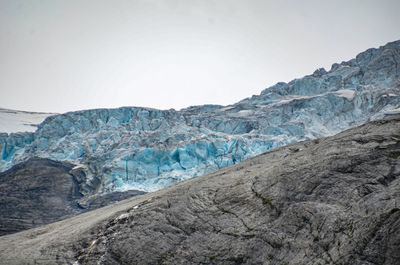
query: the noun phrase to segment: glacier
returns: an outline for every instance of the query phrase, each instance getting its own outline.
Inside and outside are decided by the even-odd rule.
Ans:
[[[124,107],[113,109],[96,109],[72,112],[49,116],[40,124],[35,132],[0,133],[0,170],[4,171],[19,163],[33,157],[39,157],[71,162],[77,165],[74,169],[84,172],[86,185],[99,193],[134,189],[146,191],[154,191],[189,178],[215,171],[223,167],[235,164],[269,150],[296,142],[330,136],[368,121],[400,113],[400,41],[395,41],[378,48],[373,48],[361,53],[350,61],[333,64],[330,70],[318,69],[312,74],[286,83],[281,82],[262,91],[259,95],[255,95],[228,106],[212,105],[193,106],[180,110],[162,110],[140,107]]]

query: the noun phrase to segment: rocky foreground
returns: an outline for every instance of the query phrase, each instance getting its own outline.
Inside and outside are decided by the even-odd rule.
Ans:
[[[400,115],[388,119],[375,121],[328,138],[298,143],[271,151],[214,173],[179,183],[159,191],[139,196],[56,223],[14,234],[0,237],[0,264],[190,264],[365,264],[400,264]]]

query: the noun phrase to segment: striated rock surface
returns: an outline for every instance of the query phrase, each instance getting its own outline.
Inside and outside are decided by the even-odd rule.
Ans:
[[[248,98],[229,106],[206,105],[192,107],[178,111],[172,110],[159,110],[135,107],[127,107],[116,109],[101,109],[73,112],[49,117],[41,124],[35,133],[0,134],[0,167],[3,171],[34,156],[80,164],[85,172],[87,186],[93,186],[99,180],[101,185],[98,192],[119,191],[133,189],[153,191],[183,180],[217,170],[226,166],[232,165],[271,149],[300,141],[329,136],[371,120],[400,113],[400,40],[375,49],[370,49],[358,55],[350,61],[332,65],[330,70],[319,69],[310,75],[287,83],[279,83],[263,91],[258,95]]]
[[[32,158],[25,162],[19,164],[7,171],[0,173],[0,236],[21,231],[61,220],[91,210],[105,206],[111,203],[125,199],[136,195],[143,194],[143,192],[137,191],[118,192],[102,195],[87,195],[94,187],[87,187],[82,181],[84,174],[79,168],[75,168],[73,164],[62,162],[53,161],[48,159]]]
[[[9,264],[243,264],[319,264],[392,265],[400,262],[400,115],[388,119],[374,121],[331,137],[299,143],[276,149],[211,174],[182,182],[159,191],[136,197],[53,224],[7,236],[0,237],[0,263]]]

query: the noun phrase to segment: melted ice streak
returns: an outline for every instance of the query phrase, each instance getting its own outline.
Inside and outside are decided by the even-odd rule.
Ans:
[[[87,185],[94,185],[100,182],[99,192],[120,191],[134,189],[146,191],[155,191],[177,182],[214,171],[227,166],[235,164],[266,151],[295,142],[332,135],[370,120],[382,118],[386,115],[400,112],[400,94],[399,81],[394,64],[388,68],[387,64],[382,66],[377,64],[388,61],[379,59],[392,54],[386,49],[399,49],[398,44],[372,49],[358,55],[356,59],[335,66],[328,72],[320,69],[313,74],[287,83],[279,83],[262,91],[260,95],[256,95],[229,106],[207,105],[190,107],[179,111],[132,107],[113,109],[98,109],[68,113],[49,117],[40,125],[35,133],[0,135],[0,165],[2,171],[30,157],[35,156],[71,162],[80,165],[73,169],[85,171]]]

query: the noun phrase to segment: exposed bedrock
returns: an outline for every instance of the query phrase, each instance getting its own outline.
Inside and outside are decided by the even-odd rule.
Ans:
[[[400,254],[400,115],[390,119],[374,121],[331,137],[299,143],[276,149],[213,173],[176,184],[159,191],[136,197],[53,224],[0,238],[0,260],[15,264],[203,264],[321,264],[391,265],[399,264]]]

